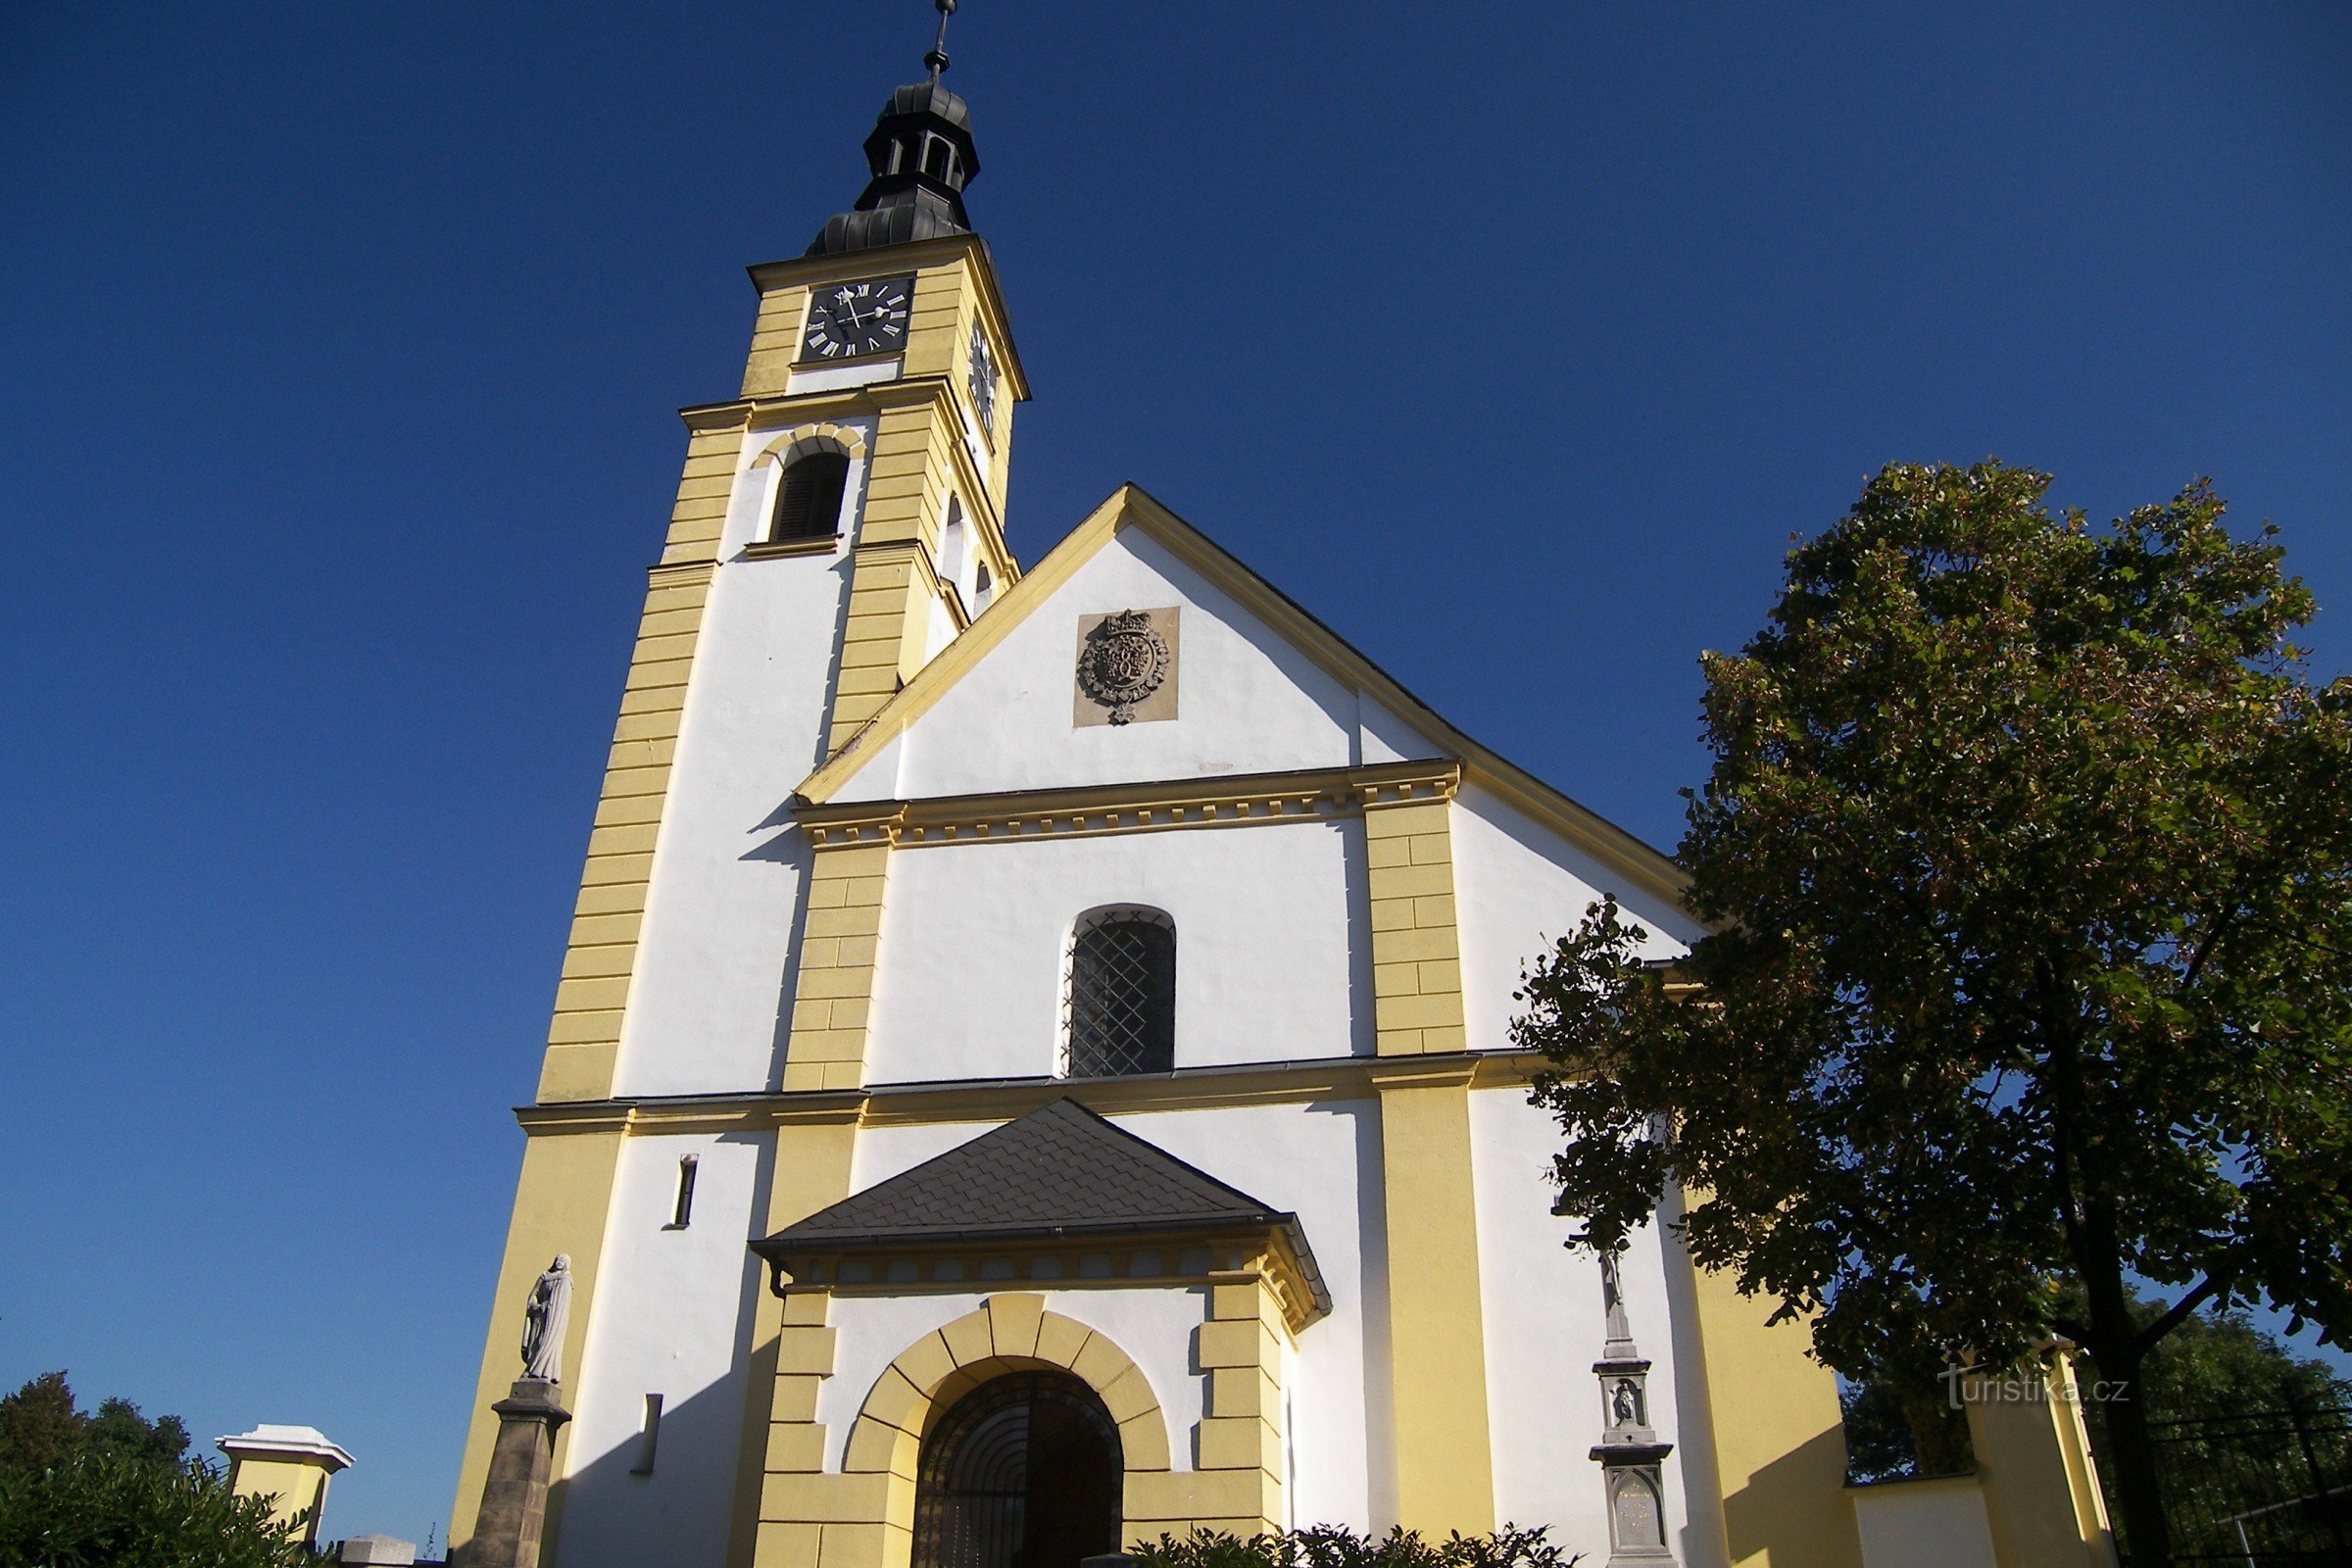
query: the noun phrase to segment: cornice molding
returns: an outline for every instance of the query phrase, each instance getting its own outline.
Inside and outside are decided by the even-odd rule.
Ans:
[[[598,1132],[657,1133],[763,1131],[786,1125],[915,1126],[1010,1120],[1064,1097],[1104,1115],[1374,1098],[1385,1092],[1439,1087],[1490,1090],[1523,1087],[1550,1065],[1539,1053],[1499,1050],[1424,1055],[1328,1057],[1189,1068],[1139,1077],[1091,1079],[1050,1077],[879,1084],[851,1090],[766,1091],[706,1096],[625,1098],[514,1107],[517,1121],[533,1136]]]
[[[813,847],[881,843],[906,848],[1266,824],[1350,817],[1368,808],[1450,800],[1461,781],[1460,765],[1450,760],[1401,761],[1361,767],[1205,777],[910,800],[814,803],[796,797],[792,812]]]

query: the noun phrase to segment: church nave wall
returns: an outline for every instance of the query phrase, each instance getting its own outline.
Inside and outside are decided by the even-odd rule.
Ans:
[[[1651,935],[1647,956],[1669,957],[1685,953],[1701,929],[1687,915],[1616,874],[1478,784],[1466,783],[1455,795],[1450,813],[1465,1018],[1470,1050],[1507,1048],[1514,994],[1525,965],[1574,927],[1604,891],[1616,894],[1624,917],[1640,922]]]
[[[1133,834],[901,848],[891,856],[866,1060],[866,1082],[1046,1075],[1057,1071],[1066,951],[1078,916],[1104,906],[1139,906],[1166,911],[1176,929],[1176,1063],[1179,1067],[1370,1054],[1370,953],[1363,939],[1362,823],[1344,818]]]

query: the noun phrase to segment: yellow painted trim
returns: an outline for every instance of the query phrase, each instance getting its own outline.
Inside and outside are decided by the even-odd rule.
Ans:
[[[611,1096],[641,917],[652,874],[653,854],[683,714],[693,660],[713,568],[707,563],[653,567],[592,832],[553,1011],[537,1093],[542,1102],[602,1100]]]
[[[1459,774],[1452,772],[1431,785],[1367,789],[1363,797],[1376,1048],[1381,1055],[1445,1054],[1467,1050],[1450,837],[1451,805]]]
[[[1491,1531],[1495,1524],[1482,1307],[1466,1083],[1433,1081],[1385,1089],[1381,1096],[1393,1433],[1399,1524],[1435,1537]]]
[[[323,1457],[243,1455],[232,1457],[229,1478],[230,1492],[237,1496],[258,1495],[268,1497],[271,1519],[293,1526],[306,1546],[316,1542],[318,1523],[332,1471]]]
[[[1187,828],[1248,826],[1360,815],[1368,802],[1376,807],[1450,796],[1459,770],[1452,762],[1408,761],[1360,767],[1249,775],[1213,775],[1182,779],[908,800],[794,805],[794,817],[813,843],[875,841],[901,848],[938,847],[951,844],[1022,842],[1050,836],[1093,836]]]
[[[1845,1494],[1846,1456],[1835,1376],[1809,1356],[1810,1324],[1795,1320],[1768,1326],[1772,1304],[1740,1295],[1734,1275],[1694,1268],[1670,1239],[1669,1248],[1692,1292],[1699,1344],[1698,1367],[1680,1367],[1679,1386],[1689,1386],[1694,1375],[1703,1390],[1718,1479],[1723,1537],[1733,1568],[1863,1568],[1858,1527]],[[1713,1499],[1692,1495],[1686,1500],[1692,1512],[1715,1506]]]
[[[845,1441],[841,1471],[823,1472],[824,1429],[813,1421],[813,1387],[778,1395],[809,1418],[775,1422],[760,1482],[753,1561],[760,1568],[906,1568],[910,1555],[920,1442],[939,1413],[971,1389],[1005,1371],[1046,1366],[1065,1370],[1093,1387],[1119,1426],[1129,1498],[1170,1468],[1167,1420],[1146,1377],[1122,1348],[1096,1330],[1045,1309],[1042,1296],[1016,1293],[989,1297],[978,1309],[927,1334],[899,1354],[868,1390]],[[831,1373],[829,1328],[786,1324],[785,1335],[807,1335],[805,1361],[782,1378],[814,1381]]]
[[[1139,488],[1129,483],[1113,493],[952,644],[910,680],[799,787],[797,793],[817,804],[830,801],[889,740],[903,733],[1123,527],[1137,526],[1334,675],[1371,695],[1462,762],[1466,782],[1476,782],[1654,897],[1680,905],[1688,879],[1671,859],[1464,735],[1313,616]]]
[[[760,1291],[756,1302],[727,1558],[728,1568],[752,1568],[758,1550],[760,1494],[772,1448],[779,1442],[790,1450],[792,1436],[777,1437],[776,1427],[813,1418],[816,1376],[786,1364],[783,1330],[823,1324],[825,1303],[818,1301],[812,1320],[805,1310],[787,1323],[786,1303],[768,1291]],[[849,1196],[857,1128],[855,1112],[836,1112],[777,1126],[772,1139],[761,1140],[766,1152],[767,1201],[762,1235],[772,1234]],[[805,1358],[810,1346],[804,1340],[790,1348]]]
[[[1446,1056],[1339,1057],[1234,1067],[1184,1068],[1152,1077],[1096,1080],[1035,1079],[694,1097],[516,1107],[515,1115],[527,1127],[641,1133],[748,1132],[852,1115],[862,1126],[940,1125],[1011,1119],[1065,1097],[1106,1115],[1367,1098],[1391,1088],[1458,1085],[1474,1090],[1522,1087],[1552,1064],[1534,1053],[1489,1052]]]
[[[812,451],[834,451],[854,459],[867,456],[867,446],[862,433],[855,427],[826,422],[808,422],[778,433],[766,441],[748,466],[752,469],[778,464]]]
[[[938,449],[939,459],[953,470],[953,487],[976,524],[974,538],[985,546],[995,574],[1002,585],[1017,580],[1023,570],[1004,541],[1002,506],[956,430],[957,395],[950,378],[942,375],[926,375],[834,390],[789,396],[764,395],[682,409],[679,415],[691,432],[736,435],[783,421],[832,421],[864,416],[880,422],[893,414],[910,411],[945,435]],[[876,466],[884,466],[878,441],[870,458]]]
[[[570,1256],[573,1294],[560,1367],[577,1383],[600,1271],[602,1246],[622,1141],[618,1131],[599,1129],[528,1136],[503,1260],[493,1296],[449,1535],[453,1549],[471,1538],[499,1424],[490,1404],[506,1396],[520,1374],[524,1310],[533,1282],[558,1252]],[[557,1435],[553,1472],[562,1488],[571,1428]],[[552,1499],[546,1543],[552,1554],[558,1517]]]
[[[2113,1568],[2117,1548],[2092,1460],[2070,1354],[2058,1348],[2040,1372],[1969,1377],[1965,1407],[1998,1568]],[[1997,1398],[1996,1391],[2034,1386],[2038,1398]]]
[[[888,844],[830,843],[813,846],[797,963],[797,985],[782,1077],[785,1090],[852,1089],[860,1085],[889,855]]]
[[[952,260],[960,260],[974,271],[981,286],[973,290],[987,316],[992,335],[1003,349],[1002,373],[1017,401],[1028,401],[1031,394],[1014,346],[1001,289],[988,249],[975,235],[951,235],[890,248],[889,258],[902,270],[919,270]],[[877,270],[875,254],[869,251],[819,257],[804,257],[754,265],[748,269],[752,281],[763,296],[786,288],[819,286],[826,282],[873,274]]]

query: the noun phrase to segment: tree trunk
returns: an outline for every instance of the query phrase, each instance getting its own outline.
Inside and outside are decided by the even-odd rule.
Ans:
[[[2085,1284],[2089,1320],[2089,1349],[2100,1378],[2118,1392],[2103,1406],[2109,1452],[2102,1456],[2101,1473],[2111,1483],[2132,1568],[2172,1568],[2169,1530],[2139,1376],[2145,1351],[2137,1343],[2120,1268],[2110,1253],[2104,1268],[2086,1272]]]
[[[2171,1555],[2168,1525],[2156,1469],[2154,1446],[2149,1437],[2146,1407],[2139,1396],[2135,1374],[2126,1380],[2126,1392],[2106,1404],[2104,1412],[2110,1451],[2103,1469],[2112,1478],[2131,1568],[2171,1568]]]

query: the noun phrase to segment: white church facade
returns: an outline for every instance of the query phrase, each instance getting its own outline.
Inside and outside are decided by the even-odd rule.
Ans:
[[[1320,1523],[1439,1533],[1542,1525],[1590,1562],[1860,1564],[1834,1381],[1785,1326],[1649,1227],[1613,1270],[1567,1247],[1545,1172],[1558,1139],[1507,1032],[1520,966],[1607,893],[1642,922],[1663,958],[1696,936],[1667,859],[1460,733],[1200,530],[1127,487],[1027,567],[1009,554],[1003,525],[1014,409],[1028,394],[992,262],[961,205],[977,161],[965,107],[935,74],[893,95],[867,146],[874,183],[801,258],[753,269],[760,308],[740,393],[685,412],[689,456],[642,620],[587,858],[484,1354],[451,1541],[471,1536],[534,1277],[562,1252],[573,1278],[543,1558],[555,1568],[1051,1568],[1196,1524],[1245,1534]]]

